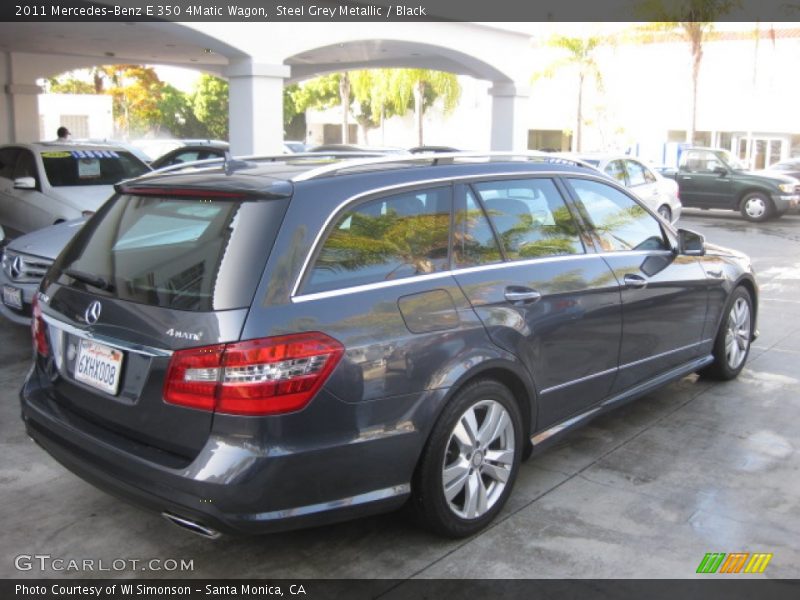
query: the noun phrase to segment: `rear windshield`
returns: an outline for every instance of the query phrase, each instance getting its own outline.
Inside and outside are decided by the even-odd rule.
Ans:
[[[93,293],[150,305],[192,311],[223,310],[250,306],[288,200],[218,200],[116,195],[82,229],[71,246],[59,258],[55,266],[60,283],[86,289]],[[87,277],[66,275],[64,271],[75,272],[104,280],[107,290],[87,282]]]
[[[151,170],[144,163],[128,152],[108,150],[61,150],[57,151],[43,151],[41,155],[46,176],[51,186],[55,187],[97,185],[112,185],[126,179],[137,177]]]

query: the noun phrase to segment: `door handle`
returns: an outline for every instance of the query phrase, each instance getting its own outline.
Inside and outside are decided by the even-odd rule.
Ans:
[[[706,271],[707,275],[708,275],[714,278],[722,278],[723,274],[723,273],[722,269],[716,270],[709,269]]]
[[[625,285],[629,288],[638,289],[642,289],[646,288],[648,283],[646,279],[638,275],[630,274],[626,274],[624,277],[624,281]]]
[[[505,289],[504,295],[506,300],[513,303],[516,302],[529,303],[537,301],[541,298],[541,294],[535,290],[526,287],[516,286],[510,286]]]

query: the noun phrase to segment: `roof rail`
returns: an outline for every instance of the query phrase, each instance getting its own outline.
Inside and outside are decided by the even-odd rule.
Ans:
[[[291,161],[297,159],[313,159],[317,160],[336,159],[373,158],[388,156],[383,153],[364,151],[334,151],[330,152],[315,152],[289,153],[270,155],[250,155],[234,156],[228,159],[247,162],[272,162]],[[159,174],[181,170],[187,168],[213,167],[224,164],[226,160],[225,156],[180,163],[159,168],[152,172]]]
[[[560,164],[585,167],[596,170],[592,165],[579,159],[568,158],[550,153],[532,151],[524,152],[502,151],[490,152],[462,152],[442,153],[419,155],[383,155],[379,157],[360,160],[347,160],[318,167],[292,177],[292,181],[304,181],[338,173],[350,169],[375,165],[403,163],[412,166],[416,164],[423,166],[452,165],[459,161],[470,161],[475,162],[479,159],[483,159],[489,162],[493,160],[539,162],[549,164]]]

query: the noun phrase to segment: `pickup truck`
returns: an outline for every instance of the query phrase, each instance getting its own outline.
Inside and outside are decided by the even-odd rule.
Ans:
[[[681,155],[678,168],[666,168],[661,171],[662,175],[677,180],[680,198],[684,207],[727,209],[740,211],[744,218],[756,222],[779,217],[800,204],[800,180],[773,172],[761,172],[748,171],[735,157],[725,150],[695,147],[684,150]]]

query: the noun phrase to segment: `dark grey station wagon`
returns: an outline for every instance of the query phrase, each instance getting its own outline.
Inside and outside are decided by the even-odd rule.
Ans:
[[[116,194],[88,221],[45,276],[33,310],[35,363],[21,393],[22,415],[29,435],[62,464],[99,487],[161,513],[171,521],[202,535],[267,532],[335,521],[396,508],[410,501],[429,528],[449,536],[476,533],[496,516],[510,494],[522,459],[551,439],[597,415],[695,371],[730,380],[743,369],[755,330],[757,287],[747,256],[708,244],[696,233],[673,229],[621,186],[579,162],[540,156],[452,155],[339,160],[286,156],[150,175],[118,185]]]

